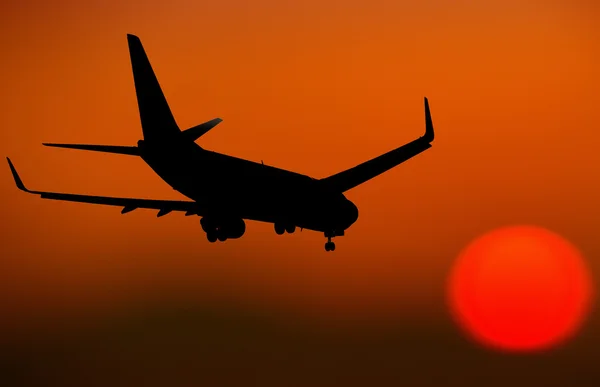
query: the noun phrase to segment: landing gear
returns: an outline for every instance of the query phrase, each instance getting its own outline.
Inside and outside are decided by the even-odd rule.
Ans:
[[[275,223],[274,228],[277,235],[281,235],[285,233],[285,225],[281,223]]]
[[[216,242],[218,238],[217,231],[215,230],[208,230],[210,231],[206,232],[207,238],[210,243],[212,243]]]
[[[225,230],[219,229],[217,231],[217,237],[219,241],[223,242],[227,240],[227,236],[224,231]]]
[[[275,232],[279,235],[281,235],[287,232],[288,233],[294,233],[297,227],[293,224],[279,223],[275,223],[274,226]]]
[[[328,240],[325,244],[325,250],[328,251],[335,251],[335,243],[331,241],[332,235],[332,233],[326,233],[326,236]]]
[[[207,239],[210,243],[214,243],[218,240],[222,242],[226,241],[228,239],[227,236],[222,230],[218,229],[211,229],[213,230],[208,230],[206,233]]]
[[[210,243],[214,243],[218,240],[223,242],[228,239],[226,233],[221,229],[217,227],[215,223],[210,220],[206,218],[202,218],[200,221],[202,228],[206,233],[207,239]]]

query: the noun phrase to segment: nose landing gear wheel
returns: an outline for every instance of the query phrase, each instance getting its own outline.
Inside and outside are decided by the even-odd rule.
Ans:
[[[326,231],[325,234],[326,239],[327,237],[327,241],[325,244],[325,250],[328,251],[334,251],[335,249],[335,244],[331,240],[335,233],[330,231]]]
[[[334,251],[335,249],[335,243],[333,242],[326,242],[325,245],[325,250],[328,251]]]

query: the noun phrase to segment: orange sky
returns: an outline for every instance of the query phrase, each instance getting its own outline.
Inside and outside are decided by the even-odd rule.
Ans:
[[[323,178],[416,138],[424,131],[423,96],[429,96],[437,137],[431,150],[347,194],[359,207],[360,219],[337,243],[336,253],[325,253],[323,236],[312,231],[277,237],[270,225],[250,223],[243,239],[209,245],[197,219],[176,213],[157,220],[153,211],[139,210],[122,217],[116,208],[47,201],[16,191],[7,165],[0,180],[3,222],[0,271],[0,313],[9,323],[52,311],[71,312],[160,298],[219,299],[303,312],[346,312],[355,317],[439,313],[446,272],[460,249],[478,234],[506,224],[529,223],[547,227],[569,238],[584,253],[595,276],[600,274],[598,232],[600,186],[597,182],[600,135],[600,53],[599,10],[592,2],[557,1],[525,6],[516,1],[457,2],[429,0],[416,5],[407,1],[289,1],[261,0],[250,3],[237,0],[218,1],[211,5],[185,0],[135,6],[133,2],[107,0],[102,2],[3,2],[1,15],[2,153],[12,159],[29,188],[102,195],[181,199],[138,158],[43,148],[42,141],[134,145],[141,136],[125,33],[140,35],[180,127],[186,128],[219,116],[225,121],[200,141],[207,148]]]

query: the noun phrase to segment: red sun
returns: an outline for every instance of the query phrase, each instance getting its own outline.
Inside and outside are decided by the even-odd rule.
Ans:
[[[553,347],[573,335],[582,324],[591,303],[592,289],[591,279],[580,254],[575,247],[562,237],[545,229],[531,226],[515,226],[494,230],[476,239],[461,252],[449,277],[449,288],[447,293],[452,312],[459,325],[473,338],[479,342],[497,349],[513,351],[533,351]]]

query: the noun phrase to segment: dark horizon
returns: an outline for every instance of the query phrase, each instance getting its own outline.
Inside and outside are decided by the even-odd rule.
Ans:
[[[228,309],[222,304],[209,306],[172,300],[160,305],[148,305],[128,308],[103,319],[91,319],[74,329],[55,329],[53,334],[41,331],[36,335],[2,345],[3,374],[13,386],[46,385],[66,386],[83,384],[101,386],[142,382],[147,386],[215,384],[237,386],[256,384],[267,386],[316,384],[326,386],[374,384],[380,386],[396,385],[400,382],[420,386],[456,385],[521,386],[594,386],[600,379],[596,366],[600,345],[600,338],[594,333],[600,318],[596,312],[577,336],[553,349],[535,353],[508,353],[481,346],[460,332],[448,316],[397,319],[397,326],[340,328],[333,325],[326,326],[310,319],[291,318],[251,308]]]

